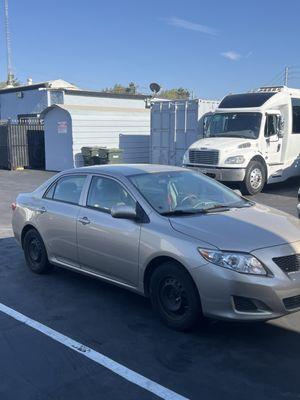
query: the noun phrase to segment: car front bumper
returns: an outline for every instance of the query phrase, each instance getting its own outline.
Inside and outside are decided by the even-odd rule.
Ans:
[[[224,319],[249,321],[274,319],[295,312],[300,311],[300,271],[288,274],[283,271],[271,260],[279,254],[291,254],[291,245],[284,245],[274,249],[265,249],[251,253],[255,256],[268,267],[274,276],[263,276],[243,274],[209,263],[193,270],[193,276],[199,291],[204,315],[211,317]],[[244,306],[250,300],[253,304],[257,306],[256,310],[244,309],[237,305],[237,299],[242,299]]]
[[[246,169],[244,168],[226,168],[218,167],[202,166],[190,164],[187,164],[183,166],[187,168],[188,168],[195,171],[195,170],[200,172],[213,178],[219,181],[236,182],[241,182],[245,179]]]

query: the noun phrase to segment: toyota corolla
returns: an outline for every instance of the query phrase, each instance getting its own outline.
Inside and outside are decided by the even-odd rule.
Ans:
[[[40,274],[49,272],[54,265],[90,275],[150,297],[154,310],[169,327],[180,330],[188,330],[206,317],[251,321],[272,319],[300,310],[300,222],[295,218],[277,210],[249,201],[223,185],[201,174],[182,168],[153,165],[107,165],[94,167],[87,167],[61,172],[43,184],[33,192],[20,194],[13,206],[13,229],[16,238],[23,248],[27,264],[32,271]]]

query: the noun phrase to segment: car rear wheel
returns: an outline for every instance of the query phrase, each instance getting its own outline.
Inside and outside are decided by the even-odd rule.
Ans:
[[[166,325],[175,330],[184,331],[192,329],[203,317],[199,295],[196,287],[190,275],[179,265],[174,262],[166,262],[156,269],[151,277],[150,286],[150,295],[152,304],[155,311]]]
[[[250,161],[250,162],[247,168],[245,178],[242,184],[241,189],[242,193],[245,195],[254,195],[262,191],[263,188],[266,182],[266,174],[265,169],[261,162],[257,161],[253,160],[255,161]]]
[[[52,269],[52,265],[49,263],[45,246],[41,237],[39,233],[34,229],[30,229],[25,235],[23,245],[26,262],[29,268],[34,272],[38,274],[42,274],[47,273]]]

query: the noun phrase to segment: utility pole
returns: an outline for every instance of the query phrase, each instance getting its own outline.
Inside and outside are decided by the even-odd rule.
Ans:
[[[289,67],[285,67],[284,78],[284,85],[287,86],[288,86],[288,81],[289,71]]]
[[[8,0],[4,0],[4,4],[5,24],[6,44],[7,54],[7,86],[13,86],[14,79],[14,75],[12,69],[12,59],[11,42],[9,26],[8,4]]]

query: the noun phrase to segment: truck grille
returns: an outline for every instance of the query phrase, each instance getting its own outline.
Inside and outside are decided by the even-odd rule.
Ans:
[[[283,301],[284,305],[287,310],[292,310],[300,307],[300,295],[296,295],[298,296],[295,296],[283,299]]]
[[[284,272],[288,273],[300,271],[300,254],[295,254],[293,255],[285,256],[281,257],[273,258],[273,260]]]
[[[194,164],[209,165],[218,165],[219,161],[219,151],[217,150],[194,150],[192,148],[189,152],[189,159],[190,163]]]

